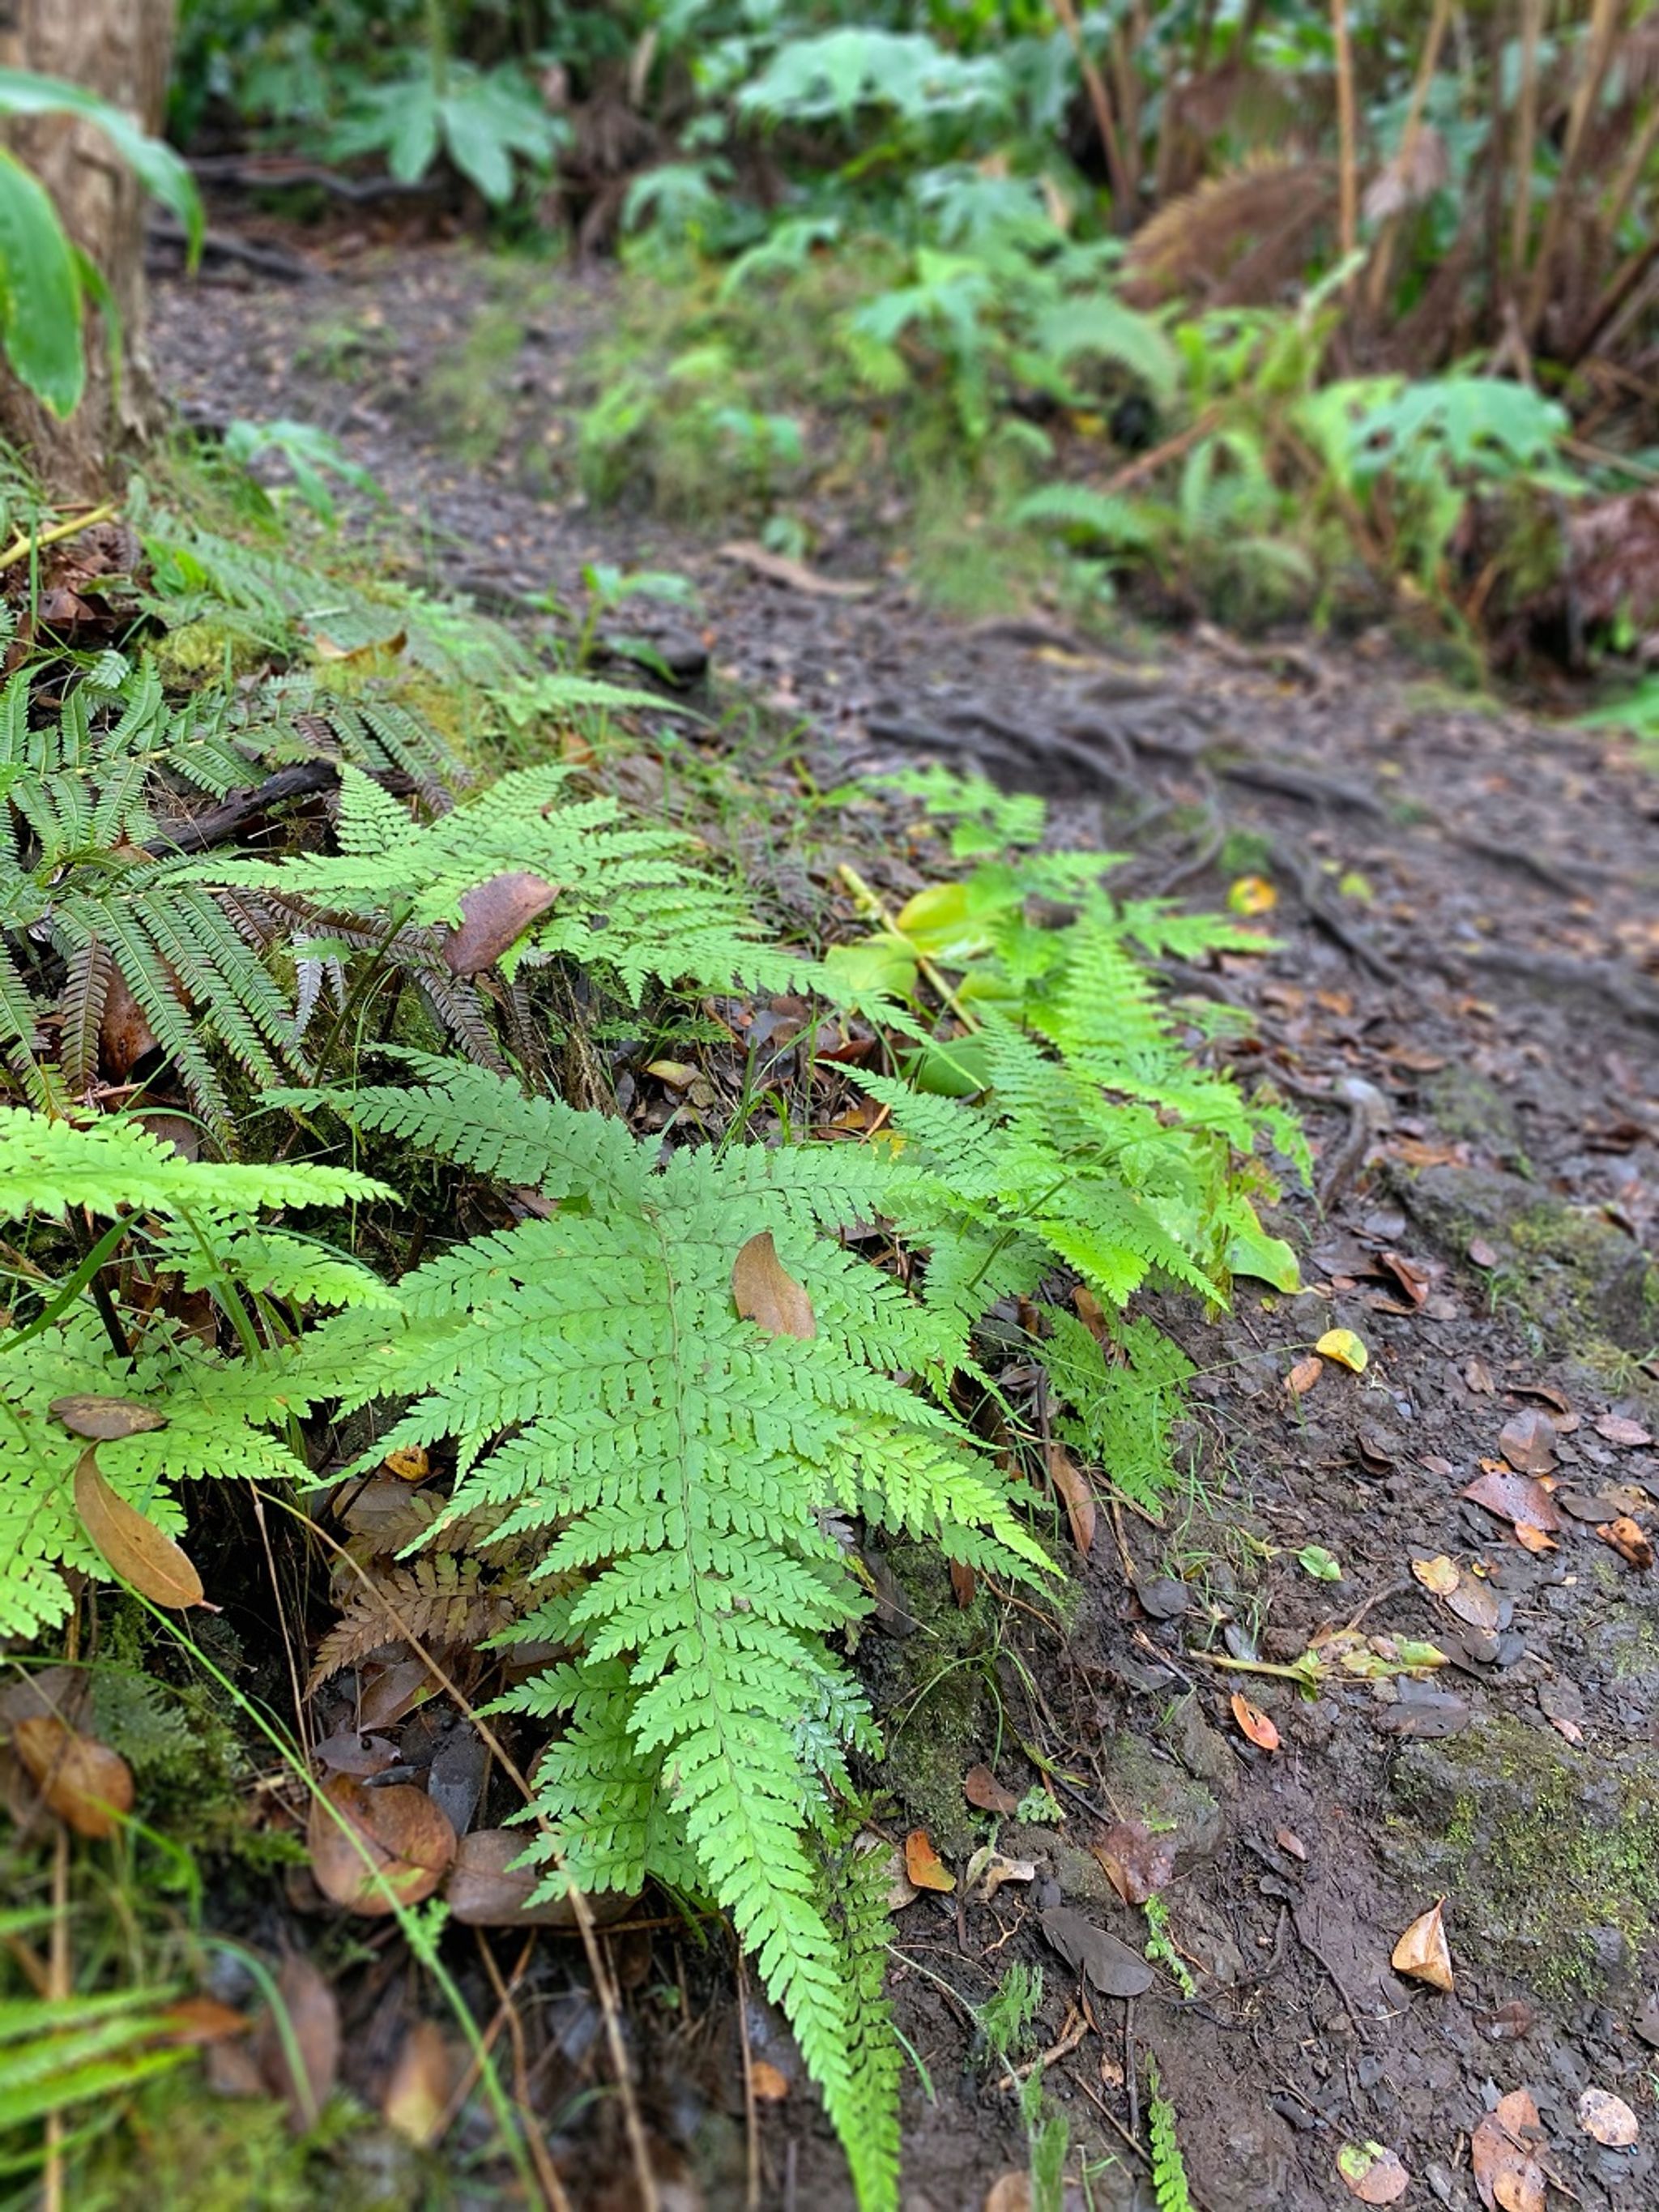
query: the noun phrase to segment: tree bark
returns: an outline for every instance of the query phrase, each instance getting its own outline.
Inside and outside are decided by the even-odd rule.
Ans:
[[[105,274],[118,315],[121,343],[119,376],[111,374],[110,337],[101,313],[88,302],[88,385],[80,405],[66,422],[44,408],[0,365],[0,433],[21,450],[52,497],[64,501],[96,501],[108,488],[112,463],[122,450],[154,434],[161,419],[161,400],[144,344],[143,191],[103,135],[93,125],[68,116],[15,120],[8,130],[8,142],[47,188],[70,236]],[[159,134],[163,120],[175,15],[175,0],[0,0],[0,64],[74,81],[134,114],[149,131]]]

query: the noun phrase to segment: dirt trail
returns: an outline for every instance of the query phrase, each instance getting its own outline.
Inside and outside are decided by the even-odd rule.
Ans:
[[[1334,2163],[1343,2141],[1376,2136],[1412,2169],[1407,2206],[1475,2207],[1470,2136],[1501,2094],[1530,2089],[1547,2140],[1537,2156],[1561,2203],[1629,2209],[1659,2204],[1659,1624],[1652,1579],[1602,1534],[1621,1514],[1652,1527],[1659,1512],[1659,782],[1600,738],[1432,697],[1384,653],[1075,640],[1044,623],[952,626],[869,567],[869,598],[822,597],[765,580],[690,533],[574,509],[523,488],[529,460],[556,428],[573,353],[604,301],[574,286],[516,356],[506,457],[480,473],[445,450],[435,384],[484,296],[476,264],[423,251],[274,290],[162,287],[157,351],[181,404],[202,419],[295,416],[321,422],[430,534],[436,572],[501,596],[572,587],[584,558],[682,569],[697,580],[714,665],[805,723],[830,775],[932,755],[1051,794],[1066,838],[1129,854],[1121,883],[1216,904],[1231,877],[1255,870],[1279,886],[1275,953],[1182,979],[1249,1014],[1237,1064],[1290,1089],[1318,1143],[1325,1206],[1288,1205],[1309,1289],[1288,1301],[1244,1285],[1231,1316],[1164,1310],[1202,1370],[1193,1426],[1201,1485],[1160,1529],[1129,1516],[1087,1563],[1085,1607],[1067,1643],[1010,1625],[1036,1692],[1010,1662],[918,1674],[917,1639],[871,1638],[871,1678],[896,1722],[896,1827],[924,1822],[948,1856],[977,1837],[960,1777],[983,1760],[1018,1794],[1036,1780],[1006,1724],[1073,1778],[1063,1826],[1002,1827],[1001,1849],[1040,1863],[1039,1885],[965,1912],[924,1899],[895,1920],[898,2014],[933,2085],[906,2089],[908,2212],[974,2212],[1023,2145],[1010,2100],[969,2054],[967,2015],[1015,1957],[1046,1966],[1045,2041],[1065,2042],[1074,1979],[1039,1933],[1035,1907],[1060,1901],[1137,1940],[1089,1844],[1115,1818],[1164,1827],[1177,1850],[1167,1905],[1195,1994],[1165,1976],[1131,2009],[1104,1997],[1048,2077],[1079,2141],[1120,2161],[1093,2183],[1096,2207],[1151,2202],[1114,2123],[1128,2123],[1124,2063],[1150,2049],[1176,2109],[1197,2203],[1211,2212],[1320,2212],[1351,2201]],[[1280,1675],[1224,1671],[1226,1657],[1284,1668],[1322,1630],[1367,1638],[1431,1638],[1452,1661],[1429,1680],[1344,1674],[1310,1701]],[[716,2148],[687,2051],[653,2047],[640,2027],[658,2118],[716,2205],[742,2202],[729,2118]],[[823,2208],[842,2202],[835,2154],[797,2097],[766,2127],[767,2203]],[[1463,1494],[1504,1440],[1512,1459],[1560,1477],[1542,1550]],[[1443,1893],[1457,1979],[1450,1996],[1398,1978],[1389,1956],[1405,1926]],[[1297,1353],[1333,1325],[1354,1328],[1372,1352],[1363,1377],[1329,1365],[1299,1400],[1285,1382]],[[293,362],[299,334],[366,331],[366,366],[352,383]],[[1578,2123],[1590,2087],[1623,2096],[1642,2122],[1634,2148],[1603,2148]],[[1237,1688],[1274,1717],[1284,1748],[1257,1752],[1227,1717]],[[1450,1600],[1425,1586],[1412,1563],[1447,1558],[1462,1576]],[[1334,1555],[1341,1579],[1319,1579],[1297,1562],[1310,1545]],[[860,865],[902,892],[902,864],[873,854]]]

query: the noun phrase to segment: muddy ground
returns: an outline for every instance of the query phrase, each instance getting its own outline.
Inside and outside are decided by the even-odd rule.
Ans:
[[[854,523],[818,515],[817,571],[873,588],[857,599],[774,582],[716,550],[751,526],[713,514],[703,533],[589,510],[561,480],[574,357],[607,310],[604,285],[555,284],[500,380],[493,453],[459,458],[454,362],[496,289],[464,252],[352,252],[349,240],[295,283],[161,284],[155,343],[185,415],[320,422],[420,528],[432,573],[494,599],[574,588],[585,559],[682,570],[702,599],[684,654],[793,718],[819,779],[938,757],[1049,794],[1064,839],[1129,854],[1120,881],[1212,906],[1246,872],[1275,884],[1278,950],[1176,979],[1249,1012],[1240,1072],[1280,1083],[1308,1119],[1326,1203],[1292,1194],[1279,1223],[1304,1252],[1304,1291],[1287,1299],[1243,1284],[1231,1314],[1163,1309],[1201,1370],[1190,1421],[1194,1483],[1159,1527],[1128,1511],[1102,1525],[1068,1634],[1011,1611],[995,1651],[969,1650],[930,1561],[890,1559],[898,1601],[862,1657],[890,1722],[894,1835],[922,1825],[955,1866],[988,1831],[961,1784],[979,1762],[1018,1796],[1040,1779],[1022,1743],[1062,1774],[1060,1824],[1001,1825],[1000,1849],[1040,1870],[982,1907],[923,1896],[893,1919],[897,2018],[921,2062],[905,2086],[907,2212],[975,2212],[1025,2148],[1013,2100],[975,2043],[973,2014],[1014,1960],[1043,1966],[1049,2088],[1092,2169],[1094,2207],[1145,2208],[1145,2055],[1174,2102],[1196,2203],[1213,2212],[1321,2212],[1352,2201],[1334,2162],[1344,2141],[1376,2137],[1410,2168],[1407,2206],[1475,2207],[1471,2136],[1501,2095],[1529,2089],[1545,2134],[1535,2154],[1550,2205],[1659,2205],[1659,1622],[1652,1574],[1607,1539],[1615,1520],[1659,1521],[1659,781],[1607,739],[1437,691],[1382,638],[1246,648],[1214,637],[1073,633],[1041,613],[969,628],[929,612]],[[744,2202],[743,2108],[732,2008],[709,1978],[692,2020],[654,2002],[677,1950],[661,1929],[623,1946],[629,2031],[663,2162],[691,2204]],[[1036,1918],[1056,1903],[1144,1943],[1088,1846],[1122,1820],[1147,1821],[1176,1847],[1168,1913],[1194,1991],[1164,1972],[1133,2006],[1082,1990]],[[817,2212],[847,2201],[836,2151],[799,2086],[763,2123],[761,2202]],[[1450,1662],[1428,1678],[1334,1674],[1313,1698],[1273,1669],[1340,1629],[1376,1661],[1399,1638],[1431,1639]],[[1391,1971],[1401,1931],[1442,1895],[1456,1986],[1447,1994]],[[1332,1326],[1351,1326],[1371,1351],[1363,1376],[1330,1362],[1299,1396],[1286,1377]],[[550,1945],[524,1984],[549,2021],[568,2015],[580,1961]],[[1602,2148],[1579,2124],[1588,2087],[1616,2093],[1641,2122],[1634,2148]],[[1559,1486],[1500,1495],[1509,1519],[1464,1495],[1504,1454]],[[574,2129],[554,2136],[578,2203],[617,2204]],[[1229,1714],[1240,1689],[1277,1724],[1281,1749],[1256,1749]],[[828,896],[770,853],[776,900]],[[908,888],[901,856],[859,854],[878,887]],[[792,2072],[775,2022],[751,2006],[757,2045]],[[1443,1559],[1462,1578],[1443,1598],[1412,1567]],[[1310,1545],[1333,1554],[1340,1579],[1319,1579],[1297,1562]],[[1529,1549],[1511,1528],[1531,1511],[1553,1524]]]

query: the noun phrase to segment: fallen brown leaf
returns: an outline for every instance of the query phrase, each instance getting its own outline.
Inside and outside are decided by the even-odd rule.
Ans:
[[[381,2097],[381,2115],[397,2133],[422,2150],[432,2148],[441,2137],[443,2123],[455,2086],[455,2068],[444,2034],[434,2020],[419,2020],[413,2025],[404,2039]]]
[[[94,1447],[82,1454],[73,1478],[75,1507],[91,1540],[113,1571],[155,1604],[171,1608],[185,1608],[204,1603],[204,1593],[198,1574],[180,1546],[114,1492],[101,1474]]]
[[[336,1774],[314,1796],[307,1831],[313,1876],[325,1896],[350,1911],[375,1917],[420,1901],[437,1889],[457,1855],[457,1838],[447,1815],[424,1791],[407,1783],[373,1788],[349,1775]]]
[[[1115,1822],[1091,1848],[1125,1905],[1136,1906],[1167,1886],[1174,1871],[1175,1845],[1169,1835],[1154,1836],[1139,1820]]]
[[[1556,1465],[1556,1431],[1547,1413],[1529,1407],[1516,1413],[1498,1433],[1498,1448],[1509,1463],[1518,1473],[1531,1475],[1547,1474]]]
[[[1352,2195],[1360,2202],[1370,2206],[1383,2206],[1395,2203],[1409,2187],[1410,2174],[1395,2153],[1372,2140],[1362,2143],[1345,2142],[1337,2152],[1336,2170]]]
[[[300,1953],[285,1955],[276,1976],[277,2011],[266,2011],[256,2029],[250,2051],[267,2088],[287,2103],[291,2130],[300,2134],[314,2126],[336,2084],[341,2044],[339,2011],[332,1990],[314,1965]]]
[[[1018,1808],[1019,1799],[998,1783],[988,1767],[978,1764],[969,1771],[963,1780],[963,1790],[968,1801],[979,1808],[1004,1816],[1012,1815]]]
[[[1045,1936],[1068,1964],[1103,1995],[1127,1999],[1140,1996],[1153,1984],[1153,1969],[1139,1954],[1073,1909],[1058,1905],[1043,1911],[1038,1917]]]
[[[907,1834],[904,1844],[905,1865],[908,1880],[917,1888],[943,1893],[954,1891],[957,1881],[941,1862],[926,1831],[918,1828]]]
[[[1097,1510],[1095,1498],[1088,1481],[1058,1443],[1051,1442],[1048,1447],[1047,1462],[1050,1483],[1066,1509],[1073,1540],[1080,1554],[1088,1555],[1097,1530]]]
[[[1506,2094],[1474,2127],[1470,2145],[1471,2170],[1486,2212],[1546,2212],[1546,2183],[1544,2174],[1534,2157],[1528,2139],[1541,2133],[1538,2108],[1529,2092],[1522,2088]]]
[[[1286,1388],[1294,1397],[1300,1399],[1311,1390],[1324,1370],[1324,1361],[1316,1355],[1310,1354],[1294,1363],[1286,1379]]]
[[[1635,1420],[1608,1412],[1599,1416],[1593,1425],[1596,1433],[1605,1440],[1622,1448],[1638,1448],[1650,1445],[1653,1440],[1651,1432]]]
[[[816,1337],[816,1321],[809,1296],[804,1287],[787,1273],[777,1256],[771,1231],[763,1231],[750,1238],[738,1251],[733,1267],[732,1292],[738,1315],[755,1322],[767,1334],[806,1339]]]
[[[1631,1566],[1643,1571],[1652,1567],[1654,1553],[1651,1540],[1633,1519],[1623,1516],[1597,1528],[1596,1533],[1601,1539],[1617,1550]]]
[[[51,1402],[50,1413],[75,1435],[96,1441],[108,1441],[167,1426],[167,1417],[155,1409],[130,1399],[85,1394],[62,1397]]]
[[[133,1778],[126,1761],[111,1748],[75,1729],[56,1716],[40,1715],[18,1721],[12,1729],[11,1746],[38,1789],[47,1808],[76,1832],[92,1840],[106,1839],[116,1834],[134,1802]]]
[[[777,2103],[785,2100],[791,2093],[790,2077],[772,2062],[762,2058],[754,2061],[750,2068],[750,2084],[756,2100],[764,2103]]]
[[[502,873],[471,890],[460,899],[461,922],[447,933],[442,945],[443,958],[452,975],[470,978],[495,965],[523,933],[555,903],[558,889],[530,872],[514,871]]]
[[[1230,1700],[1231,1710],[1240,1731],[1254,1744],[1267,1752],[1276,1752],[1280,1747],[1280,1735],[1271,1717],[1244,1698],[1242,1692],[1234,1692]]]
[[[522,1830],[477,1829],[460,1838],[444,1893],[453,1918],[464,1925],[488,1927],[547,1927],[571,1929],[578,1924],[568,1893],[532,1904],[532,1894],[541,1885],[546,1869],[536,1866],[517,1869],[513,1863],[523,1856],[531,1840]],[[624,1893],[605,1892],[589,1894],[586,1900],[595,1923],[603,1925],[625,1917],[638,1899]]]
[[[1443,1898],[1417,1918],[1399,1939],[1390,1957],[1395,1972],[1449,1993],[1455,1985],[1452,1965],[1443,1928]]]
[[[1024,2170],[1011,2169],[1000,2175],[992,2185],[984,2200],[983,2212],[1031,2212],[1032,2199],[1029,2173]]]
[[[1488,1469],[1464,1488],[1462,1496],[1513,1525],[1523,1522],[1540,1530],[1555,1533],[1560,1527],[1560,1515],[1547,1488],[1530,1475],[1500,1469]]]
[[[1306,1863],[1309,1856],[1307,1847],[1295,1832],[1287,1827],[1281,1827],[1275,1831],[1275,1840],[1279,1846],[1291,1856],[1301,1863]]]
[[[1599,2143],[1607,2148],[1627,2148],[1638,2142],[1640,2131],[1637,2116],[1630,2106],[1616,2095],[1595,2087],[1585,2089],[1577,2106],[1578,2125]]]

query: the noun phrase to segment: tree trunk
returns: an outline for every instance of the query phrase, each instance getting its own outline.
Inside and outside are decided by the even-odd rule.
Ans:
[[[47,188],[71,237],[105,274],[119,319],[123,359],[118,378],[111,374],[109,336],[101,313],[88,305],[88,387],[76,412],[65,422],[51,414],[0,365],[0,433],[20,447],[52,495],[60,501],[96,500],[107,488],[113,458],[125,447],[152,435],[161,420],[160,400],[143,340],[143,191],[96,126],[73,118],[53,116],[15,121],[8,131],[8,142]],[[132,112],[152,134],[163,124],[176,0],[0,0],[0,64],[74,81]]]

